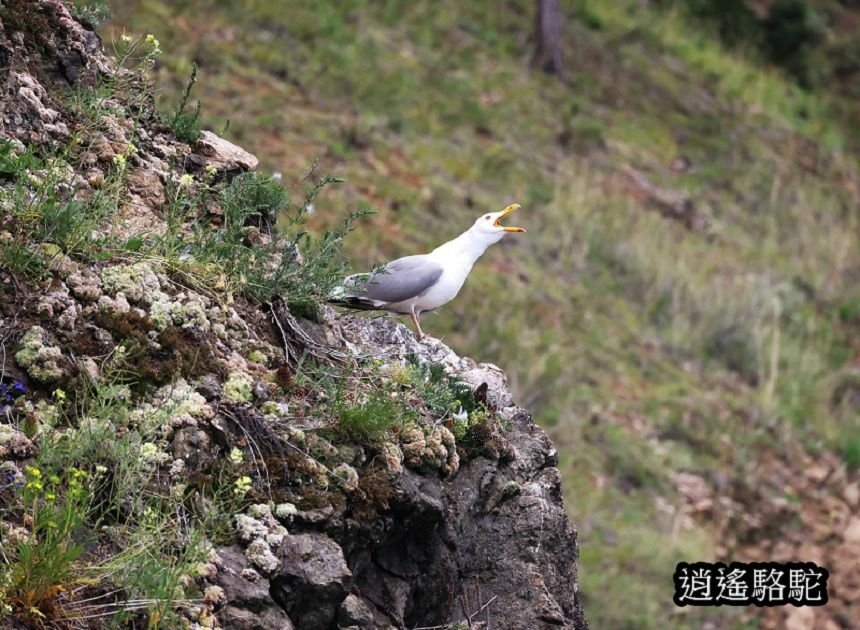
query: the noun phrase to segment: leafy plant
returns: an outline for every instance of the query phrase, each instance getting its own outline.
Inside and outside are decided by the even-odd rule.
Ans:
[[[312,236],[305,228],[306,210],[326,185],[341,181],[336,178],[323,178],[309,190],[300,204],[292,204],[282,186],[272,178],[254,173],[246,173],[215,192],[224,217],[217,226],[208,218],[199,216],[193,224],[193,236],[188,239],[174,233],[174,240],[168,249],[190,255],[197,272],[205,275],[208,269],[227,277],[232,288],[260,303],[268,302],[276,296],[281,297],[295,314],[312,318],[318,318],[318,305],[343,276],[343,261],[340,255],[343,238],[358,218],[370,213],[365,210],[354,212],[333,229],[318,237]]]
[[[32,147],[27,147],[21,152],[17,151],[15,146],[11,141],[4,139],[0,139],[0,178],[13,180],[17,179],[31,170],[41,167],[42,163],[36,156]]]
[[[100,0],[88,1],[75,0],[72,6],[73,15],[82,21],[96,27],[112,17],[112,12],[109,6],[104,2]]]
[[[14,273],[36,280],[43,278],[48,273],[49,267],[45,256],[29,244],[17,239],[0,240],[0,269],[6,269]]]
[[[474,388],[469,384],[458,379],[447,375],[443,365],[421,363],[414,357],[410,357],[411,383],[416,389],[418,394],[424,401],[428,408],[435,417],[440,419],[462,411],[469,413],[486,410],[483,404],[476,399]]]
[[[7,547],[9,555],[3,558],[6,564],[4,577],[0,583],[0,600],[8,602],[19,617],[41,625],[42,621],[58,618],[57,598],[75,584],[74,564],[83,552],[80,536],[84,531],[92,496],[86,486],[88,473],[76,468],[67,469],[63,480],[54,472],[49,473],[37,467],[27,467],[21,499],[24,507],[24,520],[30,522],[29,533],[15,544]]]
[[[841,449],[842,458],[849,470],[855,470],[860,469],[860,432],[854,432],[854,434],[848,436],[843,442]]]
[[[179,103],[172,113],[169,123],[177,139],[188,144],[192,144],[198,140],[202,127],[202,122],[200,118],[202,103],[198,100],[193,111],[186,111],[191,92],[197,81],[199,67],[195,62],[192,66],[191,73],[181,95]]]
[[[338,418],[337,430],[345,437],[362,442],[370,442],[377,441],[383,438],[387,432],[413,419],[415,414],[393,400],[383,392],[372,393],[369,399],[358,404],[352,404],[341,402],[337,404],[336,411]]]

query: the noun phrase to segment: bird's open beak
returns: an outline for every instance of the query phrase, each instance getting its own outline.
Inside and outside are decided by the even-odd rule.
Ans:
[[[506,232],[526,232],[525,228],[509,226],[502,226],[501,221],[506,217],[521,207],[519,204],[511,204],[504,209],[494,223],[495,226],[502,228]]]

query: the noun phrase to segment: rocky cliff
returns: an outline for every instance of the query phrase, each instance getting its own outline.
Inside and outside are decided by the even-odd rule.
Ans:
[[[575,532],[565,517],[555,448],[527,411],[516,406],[499,368],[460,357],[436,339],[418,341],[406,327],[392,321],[339,314],[315,301],[309,267],[331,249],[303,250],[301,231],[278,236],[269,221],[281,207],[272,180],[252,177],[256,158],[206,130],[187,143],[176,139],[178,115],[159,115],[145,74],[159,52],[155,37],[118,43],[117,59],[104,54],[99,36],[60,0],[18,0],[0,5],[0,138],[2,142],[0,245],[0,525],[4,546],[0,599],[5,627],[101,627],[106,618],[131,627],[313,628],[586,628],[577,586]],[[248,265],[222,269],[217,260]],[[304,277],[303,301],[294,297]]]

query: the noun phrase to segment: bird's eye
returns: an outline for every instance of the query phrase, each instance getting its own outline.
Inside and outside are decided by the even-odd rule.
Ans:
[[[489,220],[491,219],[491,215],[487,215],[483,218],[485,218],[485,220]]]

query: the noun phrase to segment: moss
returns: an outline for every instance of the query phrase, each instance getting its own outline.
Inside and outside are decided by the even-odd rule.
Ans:
[[[127,363],[132,370],[136,381],[142,386],[149,384],[160,385],[171,381],[179,375],[190,378],[221,372],[220,366],[216,360],[208,343],[189,330],[175,326],[170,326],[159,332],[150,318],[135,311],[127,313],[96,313],[93,318],[95,323],[111,333],[117,341],[122,342],[127,348]]]
[[[356,502],[352,507],[353,517],[359,520],[374,520],[383,512],[389,509],[389,504],[396,492],[395,484],[387,470],[373,467],[363,470],[358,480],[358,487],[360,492],[355,493]]]

